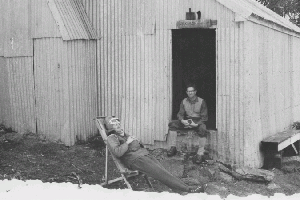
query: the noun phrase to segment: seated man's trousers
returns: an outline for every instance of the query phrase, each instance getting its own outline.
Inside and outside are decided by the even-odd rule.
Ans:
[[[176,148],[177,138],[177,130],[187,130],[181,122],[180,120],[172,120],[169,124],[169,132],[167,138],[168,143],[170,147],[173,146],[175,146]],[[198,132],[200,136],[198,136],[197,140],[199,143],[199,147],[197,153],[199,155],[204,155],[205,150],[204,148],[206,144],[207,138],[206,133],[207,135],[206,125],[203,123],[198,126],[195,131],[199,131]]]

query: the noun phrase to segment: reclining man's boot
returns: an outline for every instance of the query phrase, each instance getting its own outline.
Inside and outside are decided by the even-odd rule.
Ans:
[[[171,146],[171,147],[167,153],[167,156],[171,157],[172,156],[176,155],[177,151],[175,146]]]

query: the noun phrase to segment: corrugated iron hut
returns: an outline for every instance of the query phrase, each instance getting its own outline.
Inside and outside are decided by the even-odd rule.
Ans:
[[[263,159],[258,145],[262,139],[285,129],[293,122],[300,119],[299,104],[300,96],[298,78],[300,74],[300,33],[299,28],[253,0],[163,0],[133,0],[129,1],[107,0],[84,0],[84,4],[88,15],[101,38],[98,42],[99,91],[98,95],[100,114],[116,114],[120,116],[125,125],[126,130],[141,138],[144,143],[151,144],[155,147],[166,147],[165,136],[168,131],[168,122],[177,114],[180,102],[184,96],[184,84],[190,80],[195,81],[198,86],[198,94],[207,101],[209,112],[209,121],[208,126],[211,130],[210,141],[211,152],[217,159],[247,166],[261,166]],[[196,20],[185,20],[190,7],[193,12],[201,11],[201,20],[197,20],[197,14],[194,15]]]
[[[16,130],[24,130],[24,124],[39,132],[59,136],[66,144],[73,144],[77,135],[84,139],[95,132],[91,119],[96,115],[117,115],[123,121],[126,131],[141,138],[150,147],[168,147],[164,137],[168,131],[168,123],[178,112],[179,104],[184,96],[185,84],[192,81],[198,85],[198,94],[207,101],[209,112],[208,128],[212,131],[209,137],[211,154],[217,159],[240,165],[258,167],[262,165],[262,156],[258,146],[263,138],[288,128],[291,123],[300,119],[300,91],[298,78],[300,74],[300,28],[274,13],[253,0],[132,0],[128,1],[112,0],[49,0],[49,5],[43,0],[33,0],[22,3],[28,10],[17,7],[9,11],[11,16],[24,14],[21,24],[19,17],[10,18],[14,23],[9,22],[5,31],[1,30],[1,39],[5,35],[5,45],[0,50],[0,62],[7,67],[1,67],[4,85],[1,89],[5,95],[1,98],[1,102],[9,102],[1,105],[1,109],[10,114],[1,115],[0,121],[11,126]],[[10,57],[5,49],[17,43],[11,39],[13,33],[20,34],[20,30],[24,30],[19,38],[29,38],[27,42],[22,41],[22,46],[31,47],[32,51],[18,51]],[[72,33],[80,28],[84,29],[85,40]],[[96,40],[91,27],[94,27],[100,39]],[[77,5],[70,11],[65,5]],[[79,22],[80,26],[73,25],[74,21]],[[85,8],[86,14],[82,11],[81,7]],[[186,13],[190,10],[198,13]],[[26,102],[21,101],[26,96]],[[92,26],[87,25],[90,20]],[[70,35],[65,38],[64,33]]]

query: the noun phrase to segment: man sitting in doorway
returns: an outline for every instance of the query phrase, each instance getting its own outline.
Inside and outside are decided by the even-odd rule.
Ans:
[[[195,164],[199,164],[204,161],[204,147],[206,142],[206,138],[208,131],[206,130],[206,126],[205,122],[208,120],[207,109],[206,101],[196,95],[197,91],[195,84],[191,84],[186,86],[187,90],[186,92],[188,96],[187,98],[183,99],[180,105],[180,109],[177,115],[178,120],[172,120],[169,124],[169,128],[168,141],[170,141],[170,145],[171,147],[168,152],[167,156],[174,156],[177,152],[176,146],[177,138],[177,130],[189,128],[195,128],[198,133],[200,137],[199,148],[197,154],[194,156],[193,161]]]
[[[136,138],[125,133],[121,127],[120,122],[118,118],[110,117],[106,117],[104,123],[108,132],[107,143],[108,147],[113,154],[120,159],[123,164],[127,167],[132,170],[137,170],[153,178],[158,180],[166,185],[176,192],[181,193],[187,192],[192,193],[197,193],[204,192],[204,186],[194,187],[193,188],[187,185],[182,181],[174,176],[163,167],[158,160],[149,154],[148,150],[144,148],[140,141]]]

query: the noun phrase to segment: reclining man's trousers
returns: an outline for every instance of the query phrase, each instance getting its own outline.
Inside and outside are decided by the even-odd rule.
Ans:
[[[137,170],[161,182],[166,185],[173,190],[176,191],[188,192],[189,190],[189,186],[184,183],[183,181],[178,178],[174,176],[161,165],[159,161],[152,156],[150,155],[146,155],[138,158],[128,167],[132,170]]]

